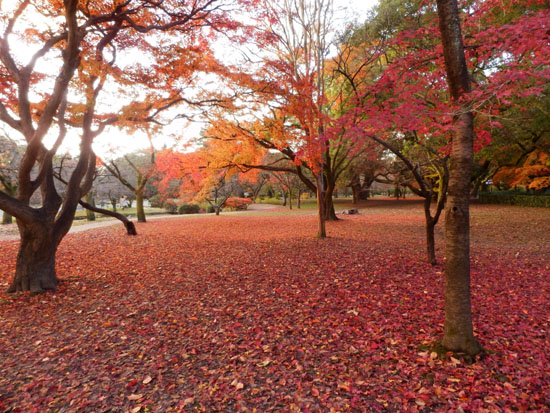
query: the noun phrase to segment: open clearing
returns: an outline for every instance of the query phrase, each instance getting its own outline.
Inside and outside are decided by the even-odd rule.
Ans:
[[[480,205],[473,206],[472,284],[474,324],[478,338],[490,354],[471,366],[457,359],[439,360],[424,348],[443,332],[443,268],[426,264],[422,206],[416,201],[367,201],[359,216],[346,216],[341,221],[328,224],[328,240],[315,239],[316,219],[314,215],[270,213],[163,219],[137,225],[138,237],[126,237],[121,224],[68,235],[61,245],[57,259],[58,276],[65,280],[57,292],[37,296],[4,294],[0,298],[0,411],[41,411],[193,411],[344,411],[449,410],[462,406],[465,411],[542,410],[550,407],[550,241],[550,210]],[[5,290],[14,270],[17,242],[0,242],[0,287]],[[438,260],[442,258],[441,223],[438,230]]]

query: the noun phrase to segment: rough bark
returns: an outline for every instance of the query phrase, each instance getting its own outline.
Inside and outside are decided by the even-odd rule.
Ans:
[[[53,225],[37,222],[30,224],[25,224],[18,222],[21,238],[19,251],[17,257],[15,273],[13,281],[7,291],[9,293],[24,291],[29,291],[33,293],[42,293],[48,290],[55,290],[59,281],[56,275],[55,266],[55,256],[58,244],[55,239],[54,230]]]
[[[478,354],[482,349],[474,337],[471,312],[469,252],[470,248],[469,225],[469,193],[473,163],[473,114],[466,105],[461,105],[461,110],[454,118],[455,128],[452,143],[450,159],[450,174],[446,212],[445,232],[446,236],[445,291],[445,321],[442,345],[452,351],[464,352],[470,355]],[[457,0],[436,0],[448,83],[452,101],[459,102],[461,97],[471,91],[471,86],[465,58],[457,4]]]
[[[143,193],[141,192],[136,192],[136,198],[137,218],[138,222],[146,222],[146,218],[144,208],[143,201]]]

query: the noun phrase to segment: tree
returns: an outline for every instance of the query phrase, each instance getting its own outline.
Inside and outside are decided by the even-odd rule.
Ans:
[[[127,154],[121,158],[102,163],[104,167],[113,177],[117,179],[135,195],[137,212],[137,216],[138,222],[146,222],[145,212],[143,204],[146,186],[149,181],[152,177],[155,171],[155,162],[156,150],[151,146],[150,153],[136,153],[132,155]],[[133,179],[128,175],[133,174]]]
[[[207,144],[195,152],[184,153],[168,150],[160,151],[158,159],[158,170],[162,177],[158,185],[160,193],[170,189],[170,184],[176,179],[179,184],[179,198],[185,202],[196,202],[205,201],[209,203],[217,215],[219,215],[227,199],[232,196],[235,191],[237,183],[237,169],[217,164],[219,159]]]
[[[453,101],[459,104],[460,109],[454,117],[454,130],[450,158],[448,198],[445,214],[446,261],[445,266],[445,321],[442,345],[449,350],[464,352],[473,356],[480,352],[481,348],[474,336],[471,312],[470,271],[470,237],[469,206],[470,186],[473,163],[473,129],[474,125],[473,114],[470,107],[460,103],[462,96],[471,92],[470,77],[466,63],[457,3],[457,0],[437,0],[437,6],[444,58],[450,95]]]
[[[21,158],[20,147],[19,149],[17,143],[8,137],[0,137],[0,181],[1,187],[6,194],[13,196],[15,196],[17,192],[17,168]],[[12,224],[12,216],[6,212],[4,212],[2,220],[2,224]]]
[[[83,3],[76,0],[50,1],[34,4],[27,0],[1,4],[0,21],[3,32],[0,38],[0,54],[2,81],[0,100],[0,120],[23,136],[27,144],[18,172],[18,194],[16,198],[0,190],[0,208],[16,217],[21,239],[13,283],[7,291],[29,291],[37,293],[56,288],[58,281],[55,271],[55,256],[58,245],[69,230],[79,201],[91,188],[96,161],[92,146],[94,138],[110,125],[143,124],[169,103],[185,101],[185,97],[169,94],[176,90],[164,80],[191,79],[196,67],[195,63],[207,58],[206,48],[212,31],[227,29],[234,30],[242,26],[229,19],[222,1],[201,1],[185,4],[178,2],[145,2],[131,0],[112,4]],[[81,129],[80,155],[62,198],[55,189],[52,159],[67,135],[69,126]],[[162,91],[148,94],[146,101],[139,105],[128,104],[115,114],[104,113],[99,118],[96,113],[98,96],[110,79],[122,94],[136,82]],[[148,57],[142,61],[156,62],[149,67],[137,64],[130,69],[115,65],[117,51],[138,52]],[[21,49],[14,42],[17,37],[23,38],[34,52],[30,58],[20,55]],[[43,201],[39,208],[30,207],[30,199],[39,190]],[[51,148],[44,145],[44,139],[48,133],[57,137]],[[37,168],[37,177],[31,174]]]

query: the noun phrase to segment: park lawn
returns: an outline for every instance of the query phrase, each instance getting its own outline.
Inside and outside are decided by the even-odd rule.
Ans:
[[[367,201],[359,214],[328,225],[329,239],[315,239],[316,216],[296,214],[228,215],[154,221],[137,225],[138,237],[127,237],[120,225],[69,235],[61,244],[57,261],[58,275],[65,280],[57,292],[36,296],[24,294],[0,296],[0,411],[170,411],[413,411],[467,411],[544,410],[550,406],[550,314],[550,260],[549,253],[550,210],[475,204],[472,213],[472,284],[474,324],[478,338],[489,354],[473,365],[456,358],[441,360],[425,349],[443,332],[443,267],[425,264],[423,217],[419,201]],[[17,245],[14,241],[1,243],[0,282],[5,289],[13,273]],[[438,230],[438,259],[442,259],[441,227]]]
[[[126,216],[129,216],[134,219],[137,215],[137,210],[134,206],[134,208],[117,208],[117,212],[122,214]],[[145,208],[145,212],[146,216],[149,215],[167,214],[166,210],[162,208]],[[84,209],[78,209],[75,214],[75,219],[79,220],[80,219],[85,219],[87,215],[87,211]],[[111,211],[113,209],[108,205],[103,208]],[[102,214],[96,213],[96,217],[104,217]],[[106,218],[113,219],[115,218],[108,217]]]

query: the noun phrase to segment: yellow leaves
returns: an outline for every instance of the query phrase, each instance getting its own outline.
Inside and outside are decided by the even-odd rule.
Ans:
[[[244,384],[237,379],[235,379],[231,382],[231,386],[234,386],[236,390],[240,390],[244,388]]]
[[[143,396],[143,394],[132,394],[128,396],[127,395],[128,400],[134,401],[136,400],[140,400]]]

